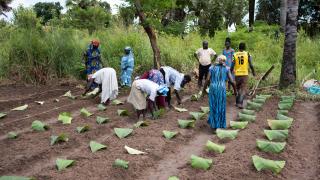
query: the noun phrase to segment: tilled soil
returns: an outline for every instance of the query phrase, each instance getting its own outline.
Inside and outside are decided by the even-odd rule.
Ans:
[[[189,112],[180,113],[170,109],[158,120],[148,120],[149,126],[134,129],[134,133],[124,139],[120,139],[114,135],[113,128],[118,127],[126,127],[133,128],[133,124],[137,121],[132,107],[127,104],[118,106],[109,105],[106,111],[100,111],[96,108],[98,100],[71,100],[61,96],[70,88],[74,94],[79,95],[82,91],[72,86],[53,86],[41,89],[29,87],[25,90],[21,86],[9,87],[0,87],[0,111],[8,112],[8,116],[0,120],[0,175],[13,175],[30,176],[40,179],[95,179],[144,179],[148,180],[159,179],[166,179],[170,176],[175,175],[182,179],[311,179],[320,179],[320,136],[319,103],[309,102],[296,102],[289,115],[295,119],[284,152],[278,154],[262,153],[256,147],[256,139],[266,139],[263,134],[263,129],[267,129],[267,119],[271,119],[276,117],[278,98],[274,97],[267,101],[262,110],[257,113],[256,121],[248,125],[246,129],[240,131],[237,138],[231,141],[221,141],[211,131],[206,122],[206,117],[196,122],[196,127],[189,129],[179,129],[176,119],[188,119],[190,111],[199,111],[200,106],[207,106],[207,98],[194,102],[186,101],[183,107],[187,108]],[[282,172],[277,175],[267,171],[257,172],[252,163],[251,156],[255,154],[265,158],[286,161],[286,165]],[[188,162],[191,154],[213,159],[213,166],[207,171],[192,169]],[[205,149],[205,144],[207,140],[226,145],[226,151],[222,154],[209,153]],[[55,167],[55,158],[64,158],[76,160],[74,165],[60,172]],[[32,122],[37,119],[41,120],[50,124],[50,130],[43,132],[33,132],[30,127]],[[227,104],[227,121],[235,120],[238,111],[234,106],[234,98],[229,98]],[[57,121],[58,114],[65,111],[72,112],[73,118],[71,125],[63,125]],[[59,134],[64,133],[69,134],[69,141],[50,146],[50,136]],[[107,145],[107,149],[92,153],[88,147],[91,139]],[[112,167],[113,161],[118,158],[130,161],[128,170]],[[146,155],[130,155],[124,150],[124,145],[146,152]],[[178,131],[179,133],[176,137],[167,141],[162,135],[162,130]],[[18,112],[13,112],[9,109],[28,102],[29,107],[26,111]],[[104,116],[112,119],[108,123],[99,125],[95,122],[96,116]],[[90,131],[80,134],[75,131],[76,127],[87,124],[90,126]],[[87,118],[80,115],[79,110],[84,107],[95,114]],[[128,109],[131,114],[127,117],[121,117],[117,115],[117,109]],[[15,89],[20,100],[14,99],[10,101],[9,95],[1,96]],[[17,139],[7,139],[6,134],[10,131],[16,131],[20,133]],[[118,98],[124,101],[128,92],[123,91]],[[33,103],[37,100],[45,100],[45,104],[41,106]],[[183,95],[190,95],[191,91],[185,91]],[[53,103],[55,98],[60,98],[59,102]],[[8,102],[8,106],[4,107],[2,102]]]

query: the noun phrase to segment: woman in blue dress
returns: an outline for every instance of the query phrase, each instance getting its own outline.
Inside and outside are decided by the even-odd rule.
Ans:
[[[125,55],[122,57],[121,62],[121,86],[127,86],[131,87],[131,78],[134,67],[134,56],[131,47],[127,47],[124,49]]]
[[[96,72],[102,68],[103,66],[101,59],[100,49],[99,48],[99,44],[100,44],[98,40],[92,40],[87,50],[84,55],[85,59],[85,65],[87,78],[88,80],[88,77]],[[91,89],[93,89],[97,87],[97,84],[93,83],[91,86]]]
[[[231,74],[229,70],[226,66],[225,64],[226,60],[226,56],[222,55],[220,55],[217,59],[216,64],[211,66],[209,70],[209,75],[206,81],[202,94],[205,94],[205,90],[209,84],[209,102],[210,112],[208,120],[208,123],[210,126],[214,131],[219,128],[226,128],[226,82],[230,79],[233,88],[236,95],[236,90],[234,81]]]

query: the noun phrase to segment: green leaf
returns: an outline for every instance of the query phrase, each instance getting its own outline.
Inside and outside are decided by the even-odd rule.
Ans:
[[[110,119],[108,117],[104,117],[98,116],[96,118],[96,122],[99,124],[107,123]]]
[[[89,131],[90,127],[89,125],[84,125],[86,126],[77,127],[76,129],[78,133],[82,133],[88,131]]]
[[[165,114],[165,110],[162,108],[156,111],[154,111],[154,116],[157,120],[158,119],[164,115]]]
[[[178,133],[179,132],[174,132],[165,130],[163,131],[162,131],[165,138],[167,139],[171,139],[177,135]]]
[[[134,149],[125,145],[125,147],[124,147],[129,154],[134,155],[146,154],[146,152],[143,152],[136,149]]]
[[[12,131],[8,133],[7,136],[9,139],[16,139],[18,136],[19,135],[15,132]]]
[[[17,107],[12,109],[12,111],[23,111],[27,109],[28,107],[28,106],[26,103],[25,105]]]
[[[107,107],[102,104],[99,104],[97,107],[99,111],[103,111],[107,109]]]
[[[284,102],[286,103],[281,103],[281,101],[278,105],[278,108],[281,110],[290,110],[292,107],[293,105],[294,104],[289,102],[289,103]]]
[[[148,126],[148,123],[144,121],[138,121],[138,122],[134,124],[135,129],[136,128]]]
[[[81,115],[85,116],[86,117],[91,117],[89,116],[94,115],[87,110],[88,109],[82,108],[80,111]]]
[[[71,113],[69,112],[64,112],[60,113],[58,117],[58,121],[60,121],[64,124],[71,124],[71,122],[73,118],[71,117]]]
[[[265,103],[266,99],[262,98],[256,98],[252,100],[252,101],[256,103],[263,104]]]
[[[251,101],[247,101],[247,109],[252,110],[260,110],[261,109],[263,104],[257,103]]]
[[[293,118],[280,114],[277,114],[277,115],[276,119],[279,120],[293,120]]]
[[[216,132],[217,136],[221,139],[229,138],[230,139],[235,139],[237,136],[239,130],[229,130],[217,129]]]
[[[287,116],[289,112],[288,110],[278,110],[277,113],[280,114]]]
[[[33,178],[19,176],[2,176],[1,175],[0,180],[36,180]]]
[[[74,160],[70,160],[57,158],[56,163],[56,165],[59,171],[63,170],[64,169],[65,169],[70,166],[75,162]]]
[[[210,112],[210,108],[208,107],[203,107],[201,106],[200,108],[203,113],[208,114]]]
[[[0,111],[0,119],[5,117],[6,116],[8,115],[4,113],[2,113]]]
[[[118,111],[117,109],[117,114],[120,116],[128,116],[129,114],[127,110],[119,109]]]
[[[70,90],[66,92],[63,96],[64,97],[68,97],[70,99],[74,99],[72,100],[77,99],[75,98],[77,97],[72,95]]]
[[[285,130],[290,128],[292,124],[293,120],[268,120],[270,119],[267,120],[268,122],[269,127],[273,130]]]
[[[284,99],[279,102],[281,103],[292,103],[293,104],[294,103],[294,99]]]
[[[115,167],[120,167],[121,168],[128,169],[129,162],[124,160],[118,159],[116,159],[113,165]]]
[[[255,111],[254,110],[244,109],[242,110],[242,114],[253,115],[255,115]]]
[[[242,122],[236,121],[230,121],[230,125],[232,129],[242,129],[246,128],[247,124],[248,126],[248,121],[240,121]]]
[[[225,146],[223,145],[216,144],[212,142],[209,140],[208,140],[206,144],[206,146],[207,150],[212,151],[218,153],[223,153],[225,149]]]
[[[42,122],[38,120],[36,120],[32,122],[31,128],[36,131],[44,131],[50,128],[49,127],[49,126]]]
[[[212,164],[212,160],[211,159],[207,159],[193,155],[191,155],[191,165],[193,168],[207,170],[211,167]]]
[[[203,116],[204,118],[205,113],[197,112],[191,112],[189,113],[194,120],[200,120]]]
[[[53,135],[51,136],[51,140],[50,145],[53,145],[59,142],[67,142],[69,140],[67,135],[63,133],[62,133],[57,136]]]
[[[120,105],[125,104],[121,101],[116,99],[117,100],[113,100],[112,103],[112,105]]]
[[[195,120],[184,120],[178,119],[178,123],[180,127],[180,128],[184,128],[193,127],[195,126]]]
[[[241,121],[245,121],[254,122],[256,118],[256,117],[257,116],[244,114],[240,112],[238,114],[239,118],[237,118]]]
[[[93,153],[102,149],[106,149],[107,147],[108,146],[99,143],[95,141],[90,141],[89,145],[91,150]]]
[[[288,135],[288,130],[264,130],[264,132],[268,139],[272,141],[272,140],[285,141],[287,139]]]
[[[170,180],[178,180],[180,179],[176,176],[171,176],[167,179]]]
[[[255,167],[258,171],[260,171],[264,169],[266,170],[270,170],[275,173],[280,173],[283,168],[285,165],[285,161],[277,161],[266,159],[263,158],[256,155],[252,156],[253,163]]]
[[[269,94],[259,94],[261,95],[257,95],[256,98],[263,98],[267,99],[273,96]]]
[[[288,100],[294,100],[295,98],[294,94],[293,96],[281,96],[281,101],[286,100],[290,99]]]
[[[132,133],[133,131],[133,129],[127,128],[114,128],[114,131],[117,136],[121,139],[126,137]]]
[[[184,108],[182,108],[174,107],[175,110],[179,112],[187,112],[188,110]]]
[[[261,150],[265,152],[278,153],[282,152],[285,147],[286,143],[284,141],[283,143],[279,142],[275,142],[259,140],[256,140],[257,147]]]
[[[198,101],[200,99],[202,92],[201,90],[199,93],[195,94],[194,93],[191,97],[191,101]]]

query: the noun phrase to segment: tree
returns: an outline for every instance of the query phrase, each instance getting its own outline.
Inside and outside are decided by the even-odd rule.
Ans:
[[[296,44],[297,32],[297,28],[298,20],[297,22],[298,14],[298,8],[299,4],[298,0],[288,0],[287,3],[287,9],[288,7],[287,14],[285,32],[285,36],[284,47],[282,65],[281,72],[279,88],[285,88],[291,85],[295,84],[296,78]]]
[[[36,29],[41,27],[40,22],[40,21],[36,16],[35,12],[31,9],[29,8],[25,8],[21,6],[17,7],[19,8],[13,10],[14,19],[13,21],[14,25],[15,25],[20,28],[29,29]]]
[[[0,15],[2,15],[7,16],[3,13],[6,12],[7,12],[11,10],[11,7],[8,5],[13,1],[11,0],[0,0]]]
[[[307,34],[311,36],[315,36],[320,33],[320,5],[319,0],[300,0],[299,3],[299,26],[303,28],[307,33]]]
[[[127,28],[130,25],[132,25],[135,17],[135,9],[129,6],[130,7],[124,6],[120,6],[119,9],[119,15],[121,18],[123,23]]]
[[[41,23],[43,25],[47,23],[47,22],[55,17],[60,17],[61,13],[61,11],[63,8],[60,4],[59,2],[39,2],[35,4],[33,8],[36,13],[36,14],[38,18],[40,17],[42,18]]]
[[[224,12],[223,13],[225,20],[225,27],[227,28],[233,24],[241,24],[242,22],[243,17],[248,13],[248,1],[246,0],[227,0],[223,1],[223,7],[221,8]]]
[[[259,0],[258,3],[258,12],[255,19],[260,20],[267,22],[269,24],[279,24],[280,22],[280,1],[282,0]]]
[[[255,14],[255,0],[249,0],[249,31],[252,31],[253,29],[254,20],[255,16],[254,18]]]
[[[283,31],[285,30],[286,23],[287,7],[287,0],[281,0],[280,7],[280,30]]]

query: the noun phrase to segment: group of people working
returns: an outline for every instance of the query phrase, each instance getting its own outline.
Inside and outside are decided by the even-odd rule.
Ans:
[[[221,55],[217,56],[216,52],[210,48],[207,41],[203,41],[203,47],[197,50],[194,55],[199,63],[199,69],[198,86],[202,91],[203,96],[209,85],[209,100],[210,112],[208,122],[212,129],[222,128],[226,128],[226,90],[232,86],[234,95],[236,95],[236,106],[243,109],[243,102],[245,98],[249,71],[249,66],[254,77],[255,73],[252,63],[252,58],[249,53],[245,51],[245,43],[240,43],[238,52],[231,48],[231,39],[226,37],[225,44],[225,48]],[[135,78],[133,82],[131,80],[134,67],[134,57],[132,48],[126,46],[124,50],[124,55],[121,59],[121,70],[120,85],[131,87],[130,93],[126,101],[133,105],[136,110],[138,119],[142,116],[145,118],[148,111],[150,111],[152,117],[154,117],[154,111],[159,108],[172,107],[171,102],[171,87],[176,95],[177,103],[181,105],[181,98],[179,92],[185,85],[191,81],[191,75],[184,74],[169,66],[163,66],[159,69],[152,69],[146,72],[142,75]],[[115,99],[118,94],[118,83],[115,69],[109,67],[103,69],[99,47],[99,41],[93,40],[85,54],[85,62],[87,77],[87,86],[84,95],[94,88],[99,87],[97,95],[101,92],[101,103],[108,105],[111,100]],[[205,78],[204,87],[202,84]]]

